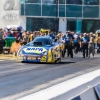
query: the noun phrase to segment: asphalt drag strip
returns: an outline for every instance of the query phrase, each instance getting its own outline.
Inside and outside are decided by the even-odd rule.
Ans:
[[[83,59],[80,55],[76,55],[73,59],[65,57],[66,58],[62,59],[62,62],[58,64],[54,64],[38,63],[18,63],[14,60],[1,60],[0,63],[0,100],[14,100],[19,98],[33,93],[42,90],[40,89],[44,89],[53,85],[55,85],[64,81],[71,79],[80,75],[82,75],[95,70],[100,69],[100,59],[99,55],[96,55],[95,58],[89,58]]]

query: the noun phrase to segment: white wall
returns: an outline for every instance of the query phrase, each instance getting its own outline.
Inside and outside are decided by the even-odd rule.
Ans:
[[[67,19],[65,18],[59,18],[59,31],[62,31],[64,34],[66,31],[66,27],[67,29],[66,25],[67,27]]]
[[[20,14],[19,9],[20,8],[19,5],[19,0],[0,0],[0,28],[3,28],[8,25],[22,25],[22,27],[26,28],[24,23],[22,22],[26,22],[25,19],[26,18],[20,18]],[[9,1],[8,3],[6,2]]]
[[[22,26],[25,31],[26,29],[26,17],[22,16],[21,18],[20,16],[20,26]]]

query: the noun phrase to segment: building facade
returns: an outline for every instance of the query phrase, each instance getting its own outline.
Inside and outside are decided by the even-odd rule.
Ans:
[[[51,29],[51,31],[59,31],[66,32],[64,31],[69,30],[74,31],[78,33],[89,32],[94,32],[98,29],[100,29],[100,0],[20,0],[20,14],[23,21],[26,25],[26,30],[34,31],[36,30],[40,30],[42,28]]]
[[[26,22],[25,21],[26,17],[20,17],[20,4],[19,0],[0,0],[0,14],[1,12],[0,17],[0,28],[3,28],[10,25],[21,25],[25,30],[26,28]]]

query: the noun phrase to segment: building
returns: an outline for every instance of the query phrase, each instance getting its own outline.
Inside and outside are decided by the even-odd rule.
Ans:
[[[24,19],[26,19],[26,17],[20,17],[20,4],[19,0],[0,0],[0,28],[3,28],[9,25],[19,25],[17,26],[21,25],[25,30],[26,28],[26,23]]]
[[[26,29],[34,31],[35,30],[39,30],[41,28],[49,28],[53,31],[60,31],[65,32],[67,30],[75,31],[80,33],[81,32],[91,32],[91,31],[95,32],[95,30],[100,29],[100,1],[98,0],[21,0],[21,12],[20,10],[21,16],[26,17]]]
[[[100,2],[99,0],[0,0],[0,12],[1,10],[0,19],[0,27],[4,27],[4,26],[13,24],[17,25],[21,25],[25,30],[36,31],[34,30],[39,30],[42,28],[50,29],[53,31],[60,31],[64,32],[67,30],[75,31],[79,33],[82,32],[91,32],[91,31],[95,32],[95,30],[100,29]],[[20,3],[18,2],[20,1]]]

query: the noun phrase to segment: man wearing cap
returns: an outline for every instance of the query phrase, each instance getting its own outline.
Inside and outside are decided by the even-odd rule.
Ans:
[[[80,46],[82,47],[83,51],[83,58],[88,57],[88,48],[89,38],[88,38],[86,33],[84,33],[82,39],[81,37],[81,42]]]

